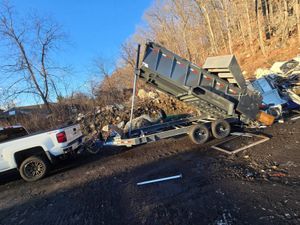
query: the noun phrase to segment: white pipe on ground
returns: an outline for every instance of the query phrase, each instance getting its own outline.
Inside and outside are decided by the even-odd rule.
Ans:
[[[138,186],[148,184],[159,182],[165,181],[169,180],[182,178],[182,174],[177,175],[168,177],[162,178],[151,180],[141,182],[137,183]]]

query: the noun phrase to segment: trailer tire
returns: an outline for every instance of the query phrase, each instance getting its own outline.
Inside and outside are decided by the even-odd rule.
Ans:
[[[36,181],[42,178],[48,173],[50,165],[48,161],[45,157],[39,156],[31,156],[23,161],[20,166],[19,171],[20,174],[22,178],[26,181],[31,182]]]
[[[205,125],[201,124],[202,125],[196,125],[191,128],[189,132],[189,136],[193,143],[198,144],[203,144],[209,140],[210,134],[209,130]]]
[[[211,125],[211,127],[212,133],[215,138],[220,139],[227,137],[230,134],[231,130],[231,126],[228,121],[227,121],[223,119],[218,119],[220,120],[213,121]]]

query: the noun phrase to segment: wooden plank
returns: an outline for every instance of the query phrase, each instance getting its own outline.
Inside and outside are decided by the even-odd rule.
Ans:
[[[234,78],[234,76],[230,73],[218,73],[217,75],[221,78]]]
[[[237,81],[234,79],[227,79],[229,83],[233,83],[231,84],[235,83],[236,85]]]
[[[228,72],[230,71],[226,68],[222,69],[224,68],[216,68],[214,69],[207,69],[208,71],[213,72]]]
[[[199,99],[197,98],[193,95],[186,95],[188,96],[183,96],[179,98],[180,100],[193,99],[195,99],[193,98]]]

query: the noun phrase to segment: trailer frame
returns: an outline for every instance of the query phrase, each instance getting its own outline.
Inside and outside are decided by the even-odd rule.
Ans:
[[[223,121],[228,125],[223,129],[228,129],[226,133],[229,135],[231,128],[230,121],[237,119],[232,116],[221,120],[217,118],[212,117],[206,114],[199,116],[190,116],[182,118],[161,123],[154,124],[150,126],[132,130],[132,123],[135,100],[136,86],[136,82],[138,77],[140,77],[139,61],[140,51],[140,45],[138,45],[137,52],[136,63],[134,73],[134,78],[132,99],[131,106],[130,124],[128,133],[124,135],[117,132],[117,130],[112,130],[110,135],[107,140],[103,142],[103,146],[123,146],[130,147],[157,141],[163,139],[189,134],[191,139],[194,143],[201,144],[207,141],[214,132],[211,132],[211,128],[212,129],[216,130],[218,125],[216,123],[222,123]],[[200,139],[203,134],[205,139],[199,140],[195,135],[200,135],[199,137]],[[216,124],[211,125],[212,121]],[[217,138],[221,138],[216,136],[215,136]]]
[[[105,146],[121,146],[132,147],[132,146],[144,144],[164,139],[171,138],[183,135],[187,135],[191,134],[193,127],[197,126],[205,126],[209,130],[209,134],[202,134],[204,135],[208,135],[208,139],[211,135],[211,130],[210,132],[212,122],[217,120],[214,118],[208,118],[205,116],[196,116],[192,117],[188,117],[162,123],[155,124],[147,127],[143,127],[138,129],[132,130],[130,136],[122,135],[113,130],[114,136],[110,136],[107,141],[102,144]],[[225,120],[229,123],[233,122],[232,118]]]

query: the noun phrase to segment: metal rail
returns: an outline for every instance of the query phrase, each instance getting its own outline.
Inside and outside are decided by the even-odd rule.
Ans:
[[[135,69],[134,74],[134,80],[133,89],[132,98],[131,109],[130,120],[129,131],[129,135],[131,135],[132,123],[133,116],[134,106],[136,91],[136,84],[139,71],[138,69],[139,65],[140,51],[140,43],[138,46],[137,53]]]
[[[128,138],[123,138],[119,136],[112,137],[102,145],[109,146],[125,146],[129,147],[142,144],[153,142],[163,139],[174,137],[182,135],[188,134],[191,128],[196,124],[209,124],[212,120],[207,119],[203,120],[201,116],[196,116],[198,117],[193,117],[182,119],[177,120],[151,126],[135,130],[135,136],[133,136],[133,130],[131,134],[132,136]]]
[[[205,116],[194,116],[196,117],[192,117],[182,118],[180,119],[167,122],[156,124],[141,128],[133,130],[132,131],[130,137],[132,137],[136,135],[138,135],[142,132],[145,134],[152,133],[162,129],[169,128],[167,127],[172,128],[172,126],[178,126],[183,124],[195,122],[200,121],[204,121],[202,120],[206,118]]]

